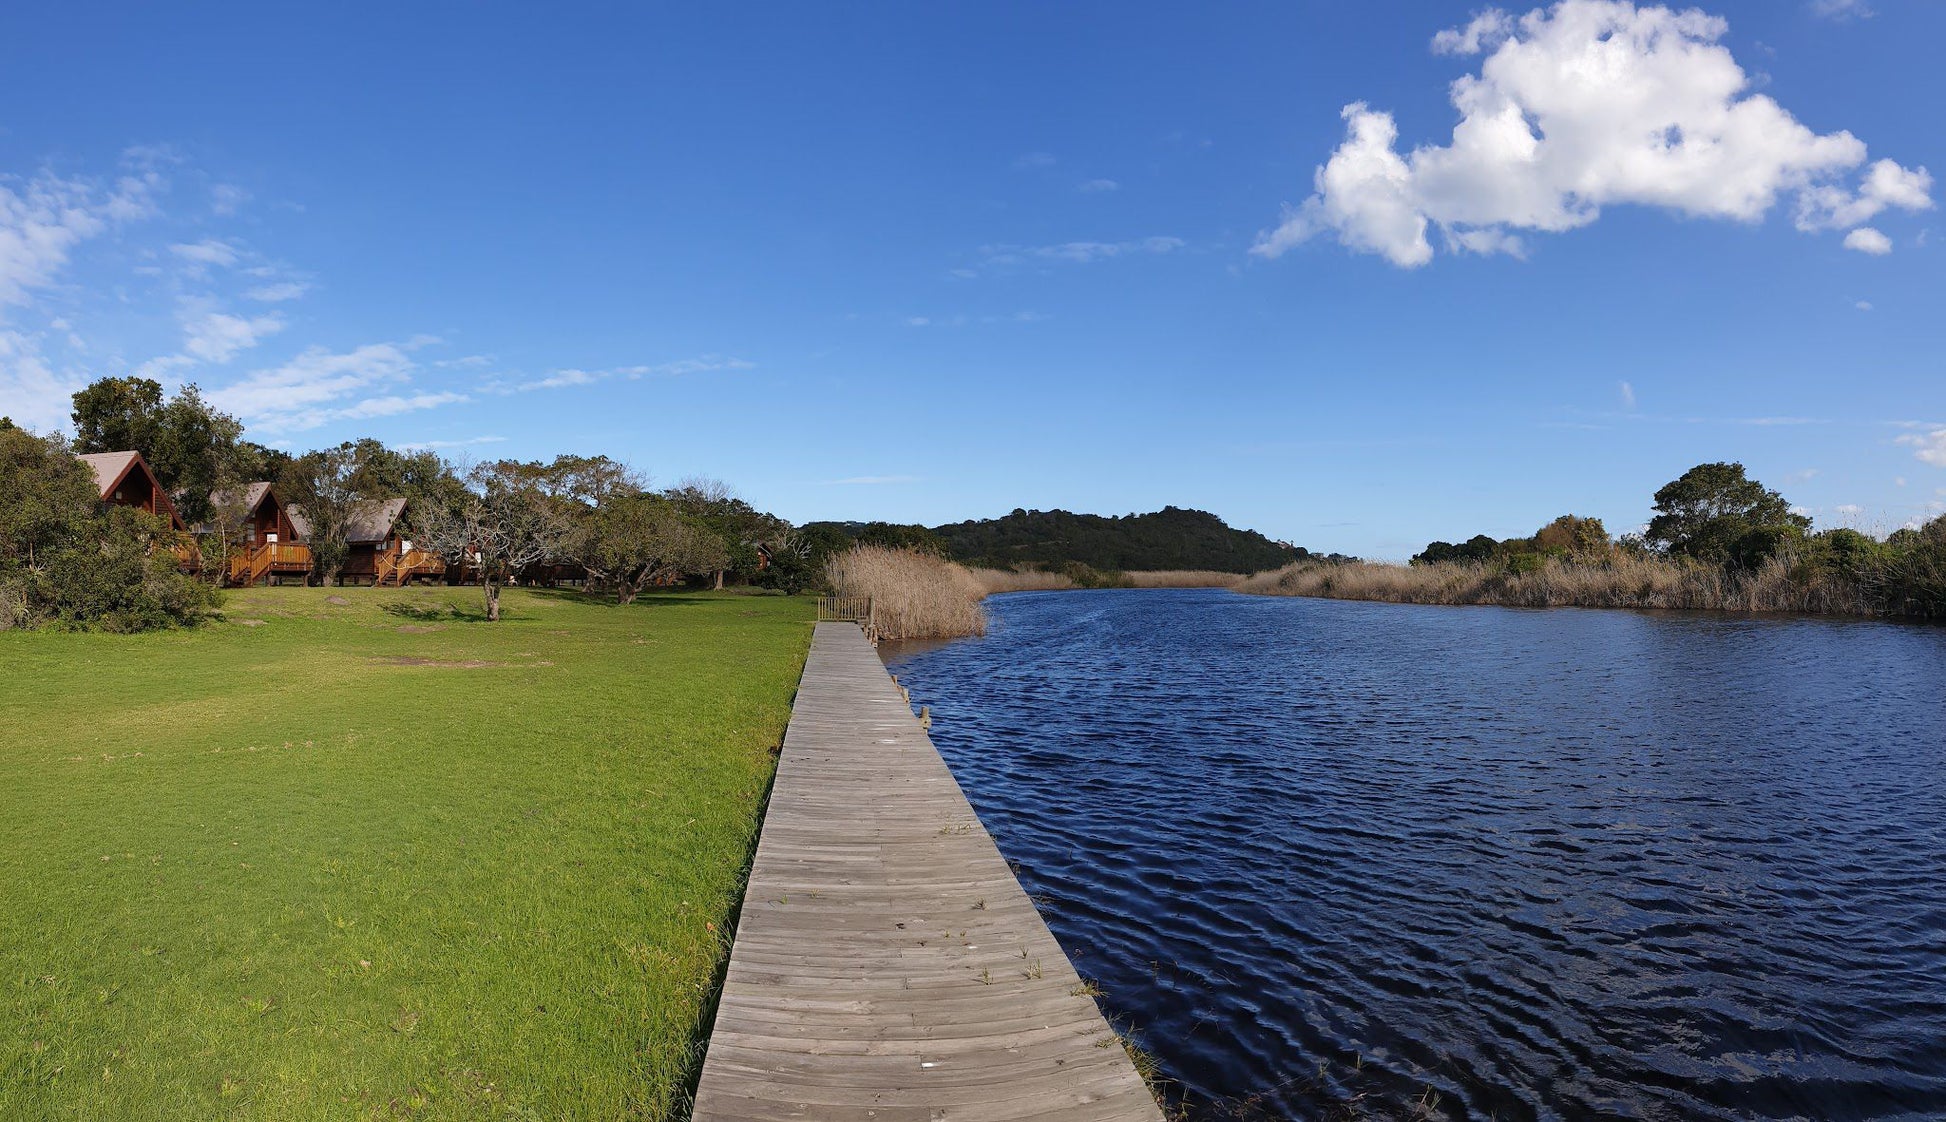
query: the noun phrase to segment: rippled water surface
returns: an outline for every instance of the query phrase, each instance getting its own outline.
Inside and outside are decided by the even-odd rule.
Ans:
[[[1202,590],[1016,594],[988,601],[998,624],[988,638],[887,654],[893,670],[936,715],[933,738],[1077,965],[1159,1060],[1197,1117],[1700,1118],[1946,1118],[1946,628],[1611,612],[1441,608],[1254,597]]]

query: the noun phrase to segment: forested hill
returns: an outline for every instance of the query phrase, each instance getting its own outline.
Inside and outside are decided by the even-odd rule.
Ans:
[[[947,544],[954,558],[967,563],[1002,567],[1027,562],[1049,565],[1076,561],[1101,570],[1139,571],[1171,569],[1211,570],[1243,573],[1274,569],[1310,555],[1307,550],[1271,540],[1254,531],[1231,528],[1213,513],[1167,507],[1157,512],[1114,517],[1056,511],[1015,510],[1004,517],[939,526],[933,530]]]

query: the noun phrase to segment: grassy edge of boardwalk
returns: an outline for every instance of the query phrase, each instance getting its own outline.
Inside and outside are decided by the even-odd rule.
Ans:
[[[808,603],[776,597],[656,596],[624,609],[551,593],[510,593],[504,622],[476,623],[475,590],[266,589],[231,595],[225,624],[147,636],[0,633],[0,1118],[658,1118],[675,1108],[734,910],[810,636]]]

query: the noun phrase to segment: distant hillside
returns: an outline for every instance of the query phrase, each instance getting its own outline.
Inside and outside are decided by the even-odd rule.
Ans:
[[[1212,513],[1167,507],[1158,512],[1114,517],[1056,511],[1015,510],[1002,518],[963,522],[934,528],[955,559],[971,564],[1005,567],[1021,563],[1051,565],[1073,561],[1103,570],[1133,571],[1187,569],[1246,573],[1274,569],[1311,555],[1307,550],[1271,540],[1256,531],[1233,529]]]

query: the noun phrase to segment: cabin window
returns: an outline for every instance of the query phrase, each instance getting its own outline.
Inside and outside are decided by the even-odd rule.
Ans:
[[[278,540],[278,535],[274,532],[267,532],[265,535],[265,542],[269,544],[275,544]]]

